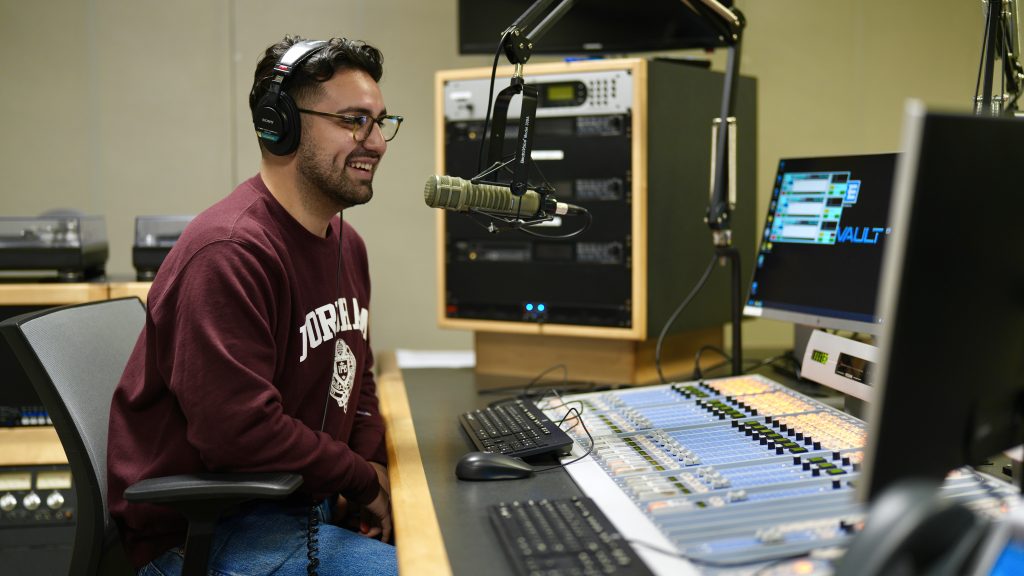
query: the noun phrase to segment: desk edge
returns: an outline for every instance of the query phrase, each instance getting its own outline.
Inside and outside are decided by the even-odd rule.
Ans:
[[[392,502],[392,516],[396,537],[399,572],[403,574],[426,574],[451,575],[451,569],[423,466],[404,383],[394,352],[385,352],[378,355],[379,376],[377,380],[380,409],[386,424],[386,439]]]

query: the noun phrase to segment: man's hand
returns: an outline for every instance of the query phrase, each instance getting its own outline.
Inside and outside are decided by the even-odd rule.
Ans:
[[[392,527],[390,507],[390,497],[382,486],[377,496],[370,504],[363,507],[361,513],[362,521],[360,525],[360,533],[371,538],[378,538],[383,542],[389,542],[392,534]]]
[[[391,491],[389,477],[387,469],[384,465],[374,462],[368,462],[374,469],[377,475],[380,486],[390,495]]]
[[[367,537],[378,538],[385,542],[391,541],[392,527],[390,509],[390,484],[386,467],[377,463],[369,462],[377,474],[379,484],[381,488],[376,498],[370,504],[363,506],[358,506],[348,501],[345,497],[338,495],[334,508],[333,520],[336,525],[359,533]]]
[[[380,486],[380,490],[376,498],[369,504],[362,508],[360,530],[363,535],[373,538],[378,538],[383,542],[390,542],[392,534],[392,527],[390,493],[390,484],[386,467],[376,462],[369,462],[377,474]]]

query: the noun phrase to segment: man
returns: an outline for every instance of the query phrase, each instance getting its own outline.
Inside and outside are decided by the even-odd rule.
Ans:
[[[140,479],[181,473],[287,471],[303,475],[302,493],[285,502],[252,502],[225,517],[218,526],[210,559],[210,570],[231,574],[306,574],[308,552],[319,556],[319,574],[395,573],[391,526],[383,424],[378,409],[367,326],[370,293],[366,252],[361,237],[339,217],[341,210],[368,202],[373,195],[372,180],[390,139],[396,135],[402,117],[387,115],[378,83],[382,74],[381,53],[371,46],[341,38],[319,43],[290,36],[268,48],[257,67],[250,102],[262,152],[260,172],[193,220],[163,263],[148,294],[147,322],[112,401],[108,453],[110,514],[118,523],[128,555],[142,574],[179,574],[185,521],[169,508],[126,503],[122,491]],[[334,503],[362,516],[358,533],[327,524]]]

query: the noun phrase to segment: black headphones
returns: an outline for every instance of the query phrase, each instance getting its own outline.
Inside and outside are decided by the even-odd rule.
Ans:
[[[297,68],[305,61],[328,45],[327,41],[301,41],[290,47],[275,65],[269,88],[260,98],[253,110],[253,122],[257,135],[268,151],[275,155],[284,156],[294,152],[298,145],[301,132],[301,126],[298,109],[294,101],[285,90],[285,84]]]

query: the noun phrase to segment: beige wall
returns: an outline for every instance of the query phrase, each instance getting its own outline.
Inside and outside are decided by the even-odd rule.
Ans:
[[[433,213],[421,203],[421,189],[434,166],[432,81],[434,70],[489,65],[489,57],[459,57],[455,45],[455,0],[175,0],[49,0],[42,2],[0,0],[0,32],[5,40],[4,78],[0,85],[0,107],[5,111],[0,149],[0,215],[32,215],[61,206],[106,215],[111,252],[108,271],[123,278],[133,275],[130,253],[135,215],[196,213],[215,201],[258,168],[258,153],[250,125],[246,100],[254,64],[266,45],[291,32],[314,38],[341,35],[363,39],[381,48],[386,58],[383,88],[389,111],[407,116],[400,135],[392,144],[377,179],[375,201],[345,214],[368,240],[374,284],[372,327],[377,348],[470,348],[470,334],[435,328]],[[898,149],[903,100],[913,96],[946,108],[967,109],[973,94],[980,48],[982,17],[978,1],[958,0],[736,0],[749,21],[741,72],[760,78],[759,197],[763,206],[777,159],[783,156],[874,152]],[[754,346],[786,343],[790,329],[779,322],[748,322],[745,337]]]

